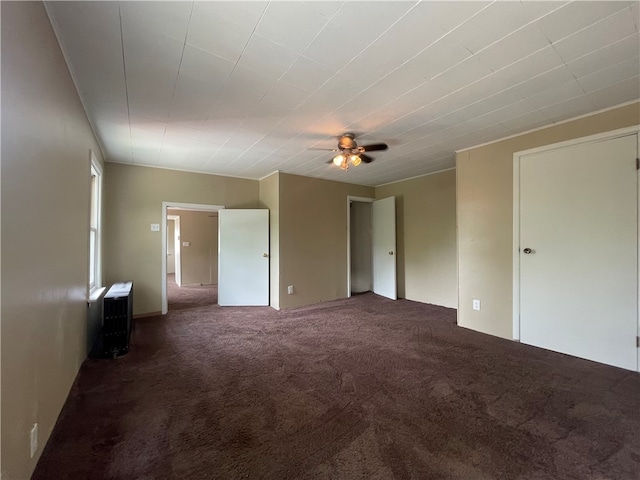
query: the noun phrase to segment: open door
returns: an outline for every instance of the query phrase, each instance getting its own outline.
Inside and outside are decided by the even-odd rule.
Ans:
[[[265,209],[246,209],[240,210],[224,209],[219,211],[218,224],[219,245],[218,250],[219,254],[218,303],[222,306],[269,306],[269,211]]]
[[[395,197],[390,197],[372,202],[372,240],[373,262],[373,291],[377,294],[395,300],[397,299],[396,262],[396,227],[395,204]]]

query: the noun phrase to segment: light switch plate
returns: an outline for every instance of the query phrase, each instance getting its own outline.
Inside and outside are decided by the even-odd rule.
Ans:
[[[149,226],[151,227],[151,231],[160,231],[160,224],[153,224],[153,223]]]

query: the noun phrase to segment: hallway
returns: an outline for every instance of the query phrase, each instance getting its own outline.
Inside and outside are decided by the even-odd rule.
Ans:
[[[167,274],[167,293],[168,307],[169,311],[182,310],[212,306],[218,303],[218,285],[184,285],[179,288],[175,281],[175,274]]]

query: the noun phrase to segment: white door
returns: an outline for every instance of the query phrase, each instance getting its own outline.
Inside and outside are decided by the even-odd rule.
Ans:
[[[390,197],[372,202],[372,243],[373,265],[373,291],[377,294],[394,300],[397,299],[396,270],[396,227],[395,204],[395,197]]]
[[[582,144],[520,157],[520,338],[524,343],[632,370],[638,369],[638,351],[635,344],[638,331],[638,211],[636,157],[637,153],[637,134],[624,137]]]
[[[269,211],[265,209],[249,209],[243,210],[223,209],[219,211],[218,224],[219,243],[218,248],[219,255],[218,272],[218,303],[222,306],[264,306],[269,305]]]

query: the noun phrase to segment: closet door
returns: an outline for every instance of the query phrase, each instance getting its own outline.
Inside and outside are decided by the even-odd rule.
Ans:
[[[636,134],[617,138],[580,144],[520,157],[520,339],[524,343],[632,370],[638,370],[638,350],[636,344],[638,328],[638,176],[636,165],[638,139]]]

